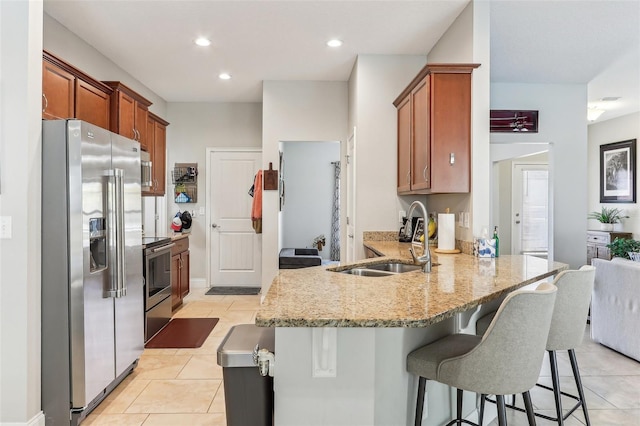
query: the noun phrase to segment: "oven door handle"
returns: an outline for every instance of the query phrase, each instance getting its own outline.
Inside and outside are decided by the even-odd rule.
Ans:
[[[156,248],[150,249],[151,253],[156,253],[169,249],[174,246],[175,246],[175,243],[169,243],[171,244],[164,245],[160,247]]]

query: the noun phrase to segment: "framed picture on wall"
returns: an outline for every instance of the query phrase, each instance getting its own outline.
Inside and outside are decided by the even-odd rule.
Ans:
[[[600,203],[636,203],[636,139],[633,139],[614,143],[606,144],[600,146]]]

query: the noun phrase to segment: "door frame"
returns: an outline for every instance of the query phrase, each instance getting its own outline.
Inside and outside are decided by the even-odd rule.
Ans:
[[[211,227],[212,223],[211,214],[211,189],[209,185],[209,178],[211,175],[212,168],[211,159],[212,154],[218,152],[223,152],[227,153],[236,152],[242,153],[253,152],[262,154],[263,152],[262,148],[253,148],[249,147],[241,148],[223,147],[225,148],[213,147],[206,147],[206,173],[207,179],[205,179],[205,211],[206,217],[205,224],[207,232],[206,233],[206,257],[207,261],[206,274],[206,280],[205,287],[208,288],[212,287],[211,276]]]
[[[550,200],[549,194],[551,182],[549,182],[549,163],[540,161],[528,161],[524,158],[521,160],[517,159],[512,162],[511,187],[511,213],[510,217],[511,229],[510,233],[511,237],[511,254],[520,254],[516,248],[521,248],[520,243],[518,239],[522,237],[522,219],[520,219],[520,226],[516,226],[515,210],[516,192],[519,197],[520,204],[522,201],[522,175],[517,175],[516,170],[529,167],[532,170],[543,170],[547,171],[547,199]],[[549,224],[551,220],[551,211],[548,206],[547,213],[547,234],[548,238],[547,255],[548,256],[550,243],[549,234]]]

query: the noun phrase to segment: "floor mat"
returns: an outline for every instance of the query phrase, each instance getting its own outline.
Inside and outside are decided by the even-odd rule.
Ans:
[[[256,295],[260,293],[261,289],[260,287],[221,287],[211,287],[206,293],[206,295]]]
[[[218,318],[174,318],[153,337],[145,344],[145,348],[197,348],[201,346],[207,338],[219,320]]]

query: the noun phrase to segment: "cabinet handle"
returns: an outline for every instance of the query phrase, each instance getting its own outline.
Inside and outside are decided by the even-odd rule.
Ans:
[[[407,174],[407,184],[410,184],[411,182],[410,171],[408,171]]]
[[[43,92],[42,96],[44,101],[44,105],[42,111],[42,113],[43,111],[44,113],[48,106],[48,100],[45,94]]]
[[[428,165],[426,166],[425,167],[423,171],[423,177],[425,182],[428,182],[429,180],[426,175],[427,171],[429,166]]]
[[[454,165],[455,161],[455,153],[451,152],[450,155],[450,164],[451,166]]]
[[[135,128],[132,128],[133,136],[133,140],[137,141],[138,140],[137,137],[137,132]]]

